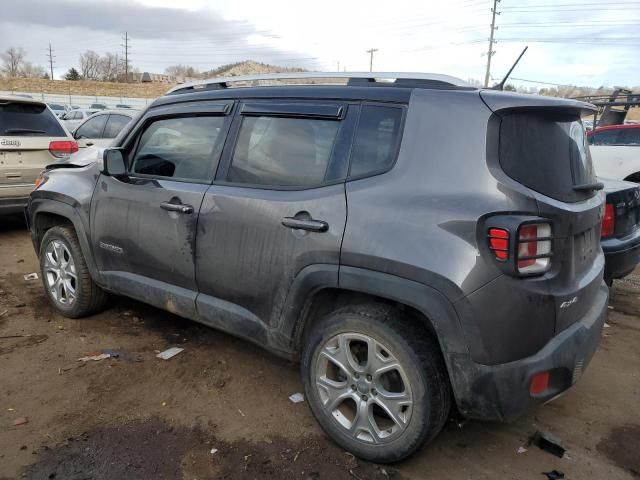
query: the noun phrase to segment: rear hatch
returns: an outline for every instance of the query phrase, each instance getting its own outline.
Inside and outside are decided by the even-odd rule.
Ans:
[[[541,280],[548,292],[547,301],[554,302],[556,334],[583,317],[590,309],[602,281],[604,260],[600,246],[600,234],[604,195],[598,189],[585,133],[580,118],[581,114],[594,107],[582,102],[529,95],[521,95],[485,90],[480,93],[484,101],[497,117],[494,122],[500,168],[507,176],[528,188],[538,203],[538,216],[551,220],[552,230],[552,253],[550,270],[541,277],[522,280],[537,283],[536,289],[540,289]]]
[[[52,112],[43,103],[0,98],[0,184],[3,188],[0,195],[25,195],[19,187],[25,187],[33,186],[35,179],[45,166],[59,159],[49,151],[50,143],[54,141],[66,141],[71,140],[66,131]]]

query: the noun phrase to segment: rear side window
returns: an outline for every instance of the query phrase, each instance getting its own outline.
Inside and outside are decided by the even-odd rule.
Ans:
[[[237,142],[227,177],[229,182],[259,185],[308,187],[323,184],[325,177],[339,126],[339,121],[301,118],[287,118],[262,116],[248,117],[243,118]]]
[[[200,116],[196,117],[180,117],[158,120],[150,124],[141,135],[137,151],[134,158],[132,169],[134,173],[164,177],[170,177],[190,181],[201,182],[209,179],[213,168],[213,158],[214,149],[219,149],[224,136],[222,135],[225,117],[219,116]]]
[[[33,136],[66,137],[67,135],[55,115],[44,105],[9,101],[10,102],[0,102],[0,135],[17,136]]]
[[[398,107],[392,107],[373,105],[364,105],[361,109],[360,118],[355,138],[351,161],[350,172],[351,177],[368,175],[384,171],[391,167],[395,160],[400,142],[401,125],[403,110]]]
[[[120,132],[129,122],[131,119],[124,115],[111,114],[106,124],[103,137],[106,138],[115,138]]]
[[[596,182],[584,129],[579,118],[569,115],[529,112],[516,112],[503,117],[500,129],[500,163],[506,174],[520,183],[540,193],[562,201],[573,202],[585,199],[595,195],[594,190],[577,191],[572,187]]]

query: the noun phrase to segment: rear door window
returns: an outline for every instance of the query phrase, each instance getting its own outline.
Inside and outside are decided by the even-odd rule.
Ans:
[[[310,118],[285,118],[273,116],[248,116],[243,119],[227,177],[229,182],[257,185],[307,187],[320,185],[324,183],[340,124],[338,120],[330,120]]]
[[[362,107],[354,143],[350,169],[350,177],[364,176],[382,172],[388,170],[394,163],[399,148],[401,133],[401,125],[403,113],[403,109],[399,107],[372,105],[363,105]]]
[[[102,138],[103,131],[107,120],[108,115],[99,115],[88,120],[81,126],[76,131],[74,136],[79,139],[82,138]]]
[[[115,114],[111,114],[108,119],[106,125],[103,136],[105,138],[115,138],[120,132],[131,120],[128,116]]]
[[[55,116],[45,105],[10,101],[0,101],[0,135],[13,136],[34,136],[65,137],[66,133]]]

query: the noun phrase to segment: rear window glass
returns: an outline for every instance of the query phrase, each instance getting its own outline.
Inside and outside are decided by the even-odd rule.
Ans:
[[[402,109],[397,107],[366,105],[362,107],[355,140],[350,169],[350,177],[361,176],[380,172],[389,168],[394,162],[399,145],[401,120],[402,120]]]
[[[65,137],[66,134],[55,115],[44,105],[16,102],[0,103],[0,135],[15,136],[34,136]]]
[[[595,195],[595,191],[575,191],[574,186],[596,182],[583,125],[577,117],[553,114],[526,112],[517,112],[503,117],[500,132],[500,164],[507,175],[526,186],[545,195],[562,201],[575,202]]]
[[[622,145],[640,145],[640,128],[628,128],[620,130],[618,139],[618,143]]]

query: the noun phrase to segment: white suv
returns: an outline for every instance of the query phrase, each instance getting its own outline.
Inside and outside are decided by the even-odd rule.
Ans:
[[[44,102],[15,96],[0,96],[0,214],[21,212],[28,200],[28,196],[33,189],[36,178],[47,165],[65,159],[78,150],[77,144],[67,130],[59,121],[51,109]]]

